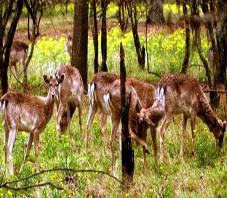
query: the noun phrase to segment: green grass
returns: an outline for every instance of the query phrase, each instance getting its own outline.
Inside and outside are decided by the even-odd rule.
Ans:
[[[94,173],[77,173],[73,183],[68,183],[63,180],[66,175],[74,176],[72,173],[58,172],[47,173],[28,181],[18,183],[18,186],[32,184],[38,181],[42,182],[46,181],[50,181],[57,185],[65,187],[63,192],[49,187],[45,187],[40,190],[43,197],[68,197],[72,196],[77,197],[97,196],[112,197],[179,197],[225,197],[227,194],[226,187],[227,161],[226,157],[227,151],[227,137],[224,141],[224,146],[219,154],[216,148],[214,138],[207,128],[201,121],[197,120],[196,127],[196,131],[195,148],[189,134],[189,126],[187,129],[188,132],[185,144],[185,154],[183,160],[178,156],[180,148],[181,131],[179,127],[181,120],[179,115],[171,124],[166,134],[165,143],[165,160],[163,164],[159,164],[155,169],[152,146],[150,135],[148,138],[148,143],[151,153],[147,158],[148,164],[148,171],[145,171],[143,167],[142,148],[133,144],[135,155],[135,168],[133,185],[128,195],[123,193],[119,183],[107,176]],[[55,128],[55,121],[54,116],[41,135],[39,162],[41,170],[59,167],[65,168],[68,167],[78,169],[94,169],[110,172],[110,155],[109,151],[105,152],[98,126],[98,118],[96,118],[90,133],[90,150],[88,153],[84,147],[84,133],[80,134],[78,123],[78,117],[74,115],[72,127],[73,137],[63,136],[62,142],[59,141]],[[27,176],[35,172],[35,157],[33,147],[28,160],[22,173],[18,173],[25,151],[25,144],[27,137],[27,133],[18,133],[13,155],[15,175],[12,179],[14,179]],[[116,166],[117,168],[116,177],[121,179],[121,162],[118,149],[118,139],[115,143]],[[27,196],[35,196],[35,190],[28,190],[14,193],[14,197],[20,197],[24,194]],[[88,114],[86,107],[83,113],[83,129],[85,132],[87,114]],[[0,189],[0,196],[11,196],[9,190]],[[0,149],[0,157],[1,167],[3,167],[4,158],[3,149]],[[1,126],[0,141],[3,144],[4,131]],[[110,132],[110,124],[108,121],[107,128],[107,137],[109,140]],[[4,180],[4,172],[1,172],[0,178]],[[194,147],[195,149],[195,156],[191,155]],[[88,101],[85,97],[85,107]]]

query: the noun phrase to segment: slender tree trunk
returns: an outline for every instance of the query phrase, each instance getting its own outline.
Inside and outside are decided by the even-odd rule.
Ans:
[[[118,21],[120,25],[120,28],[122,32],[126,32],[127,29],[128,19],[125,15],[125,10],[127,1],[123,0],[120,0],[118,7],[118,10],[117,15]]]
[[[141,48],[138,32],[137,26],[138,28],[137,11],[136,6],[132,3],[128,3],[127,6],[127,8],[130,20],[131,20],[132,30],[133,35],[134,39],[134,42],[136,50],[139,67],[143,69],[145,66],[145,50],[144,46]]]
[[[88,1],[86,0],[75,0],[74,9],[74,20],[73,35],[72,56],[72,65],[78,68],[82,77],[85,89],[86,92],[87,90],[87,63],[88,43]]]
[[[106,18],[107,3],[106,1],[108,0],[101,0],[102,14],[102,20],[101,24],[102,22],[101,29],[101,44],[102,60],[102,64],[101,69],[102,71],[106,71],[108,70],[106,62],[107,60],[107,35]]]
[[[13,41],[14,36],[16,29],[20,16],[23,5],[23,0],[19,0],[16,2],[15,13],[12,20],[9,31],[8,32],[6,40],[4,55],[4,58],[3,63],[1,67],[1,84],[2,94],[4,94],[7,92],[8,88],[8,82],[7,73],[9,62],[10,51]]]
[[[129,187],[131,183],[132,185],[133,180],[134,168],[134,153],[132,149],[132,145],[131,140],[129,136],[128,122],[129,118],[129,111],[131,98],[131,94],[129,95],[129,99],[130,100],[126,101],[126,91],[125,87],[126,75],[124,59],[124,52],[123,47],[121,42],[120,47],[120,65],[121,93],[121,109],[122,135],[122,180],[126,185],[126,191]]]
[[[94,49],[95,54],[94,61],[94,73],[97,73],[98,71],[98,66],[99,68],[98,61],[98,32],[97,21],[96,4],[96,0],[92,0],[90,8],[91,18],[90,22],[91,20],[92,33]]]
[[[186,2],[183,2],[183,11],[185,19],[185,30],[186,34],[185,41],[185,54],[184,61],[183,61],[181,73],[186,73],[187,71],[189,61],[190,53],[190,25],[189,21],[187,17],[187,9]]]

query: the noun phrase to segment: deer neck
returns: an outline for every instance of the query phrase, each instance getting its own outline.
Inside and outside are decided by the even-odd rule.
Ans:
[[[219,123],[218,120],[216,113],[213,111],[208,101],[206,100],[207,101],[202,101],[200,107],[198,114],[198,118],[199,117],[206,123],[210,130],[210,131],[214,132],[216,127],[217,127],[218,123]]]
[[[49,121],[53,113],[54,105],[54,97],[53,99],[51,93],[49,90],[47,97],[45,99],[45,107],[44,105],[45,110],[45,114],[46,116],[48,121]]]

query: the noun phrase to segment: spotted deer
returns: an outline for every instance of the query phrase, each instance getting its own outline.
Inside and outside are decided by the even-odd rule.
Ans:
[[[164,111],[163,116],[162,122],[160,128],[160,161],[163,162],[164,154],[164,136],[168,126],[171,120],[175,114],[183,114],[182,127],[183,132],[181,142],[180,156],[183,156],[184,142],[186,131],[187,118],[191,118],[191,129],[192,137],[194,138],[195,121],[197,116],[207,125],[212,133],[213,133],[219,147],[221,147],[223,142],[224,135],[226,128],[227,122],[222,120],[218,118],[216,114],[212,109],[206,96],[202,90],[201,86],[194,77],[181,74],[170,74],[161,79],[157,85],[159,90],[163,90],[164,96],[163,108],[160,108],[161,111]],[[142,111],[147,112],[148,117],[155,112],[151,109]],[[152,107],[157,110],[157,104]],[[142,119],[146,117],[141,115]]]
[[[138,120],[138,114],[143,107],[149,108],[153,104],[154,100],[154,94],[155,88],[153,85],[140,81],[133,79],[126,79],[126,98],[131,93],[131,99],[129,113],[129,129],[131,138],[143,146],[144,166],[146,170],[147,168],[146,157],[146,153],[148,150],[146,142],[147,132],[148,127],[150,127],[155,159],[156,163],[157,153],[156,132],[156,128],[157,124],[155,120],[151,121],[153,125],[149,125],[141,120]],[[116,80],[109,89],[108,94],[104,95],[106,105],[111,115],[111,120],[112,124],[110,146],[111,144],[111,156],[112,168],[114,171],[114,157],[113,144],[116,136],[116,132],[118,128],[120,122],[121,116],[121,107],[120,84],[120,80]]]
[[[93,77],[88,85],[89,106],[89,115],[87,121],[87,126],[85,138],[85,142],[86,148],[88,148],[89,138],[89,134],[92,122],[93,122],[95,116],[99,109],[100,109],[102,116],[100,125],[100,129],[102,136],[103,141],[105,148],[105,150],[107,150],[107,146],[105,134],[105,126],[107,118],[109,114],[108,109],[107,111],[106,106],[103,98],[109,89],[109,88],[114,81],[119,78],[116,74],[113,74],[105,72],[100,72],[93,76]]]
[[[58,87],[58,96],[56,100],[57,112],[57,122],[56,127],[59,138],[60,138],[61,134],[66,132],[67,128],[70,135],[70,126],[72,117],[76,108],[78,108],[79,119],[79,123],[81,134],[82,132],[82,104],[83,100],[84,88],[82,78],[77,68],[72,66],[60,66],[55,70],[54,75],[58,80],[63,74],[64,76],[64,80]]]
[[[58,87],[63,81],[64,77],[63,75],[58,79],[50,77],[50,78],[45,75],[43,76],[45,83],[49,84],[49,88],[48,93],[46,97],[42,97],[33,95],[25,94],[17,91],[9,92],[2,96],[0,100],[0,108],[3,116],[2,123],[4,127],[5,131],[5,143],[4,147],[5,153],[5,166],[7,166],[7,157],[9,151],[10,174],[13,174],[13,157],[12,153],[14,144],[16,137],[17,131],[24,131],[29,133],[28,143],[25,157],[20,170],[21,172],[23,169],[23,167],[29,155],[32,144],[34,141],[34,145],[36,160],[36,171],[39,171],[38,159],[39,151],[39,139],[40,133],[44,130],[52,115],[54,106],[54,101],[57,95]]]
[[[19,76],[18,75],[17,63],[21,64],[20,65],[21,70],[24,71],[25,62],[27,57],[28,49],[28,45],[25,43],[21,41],[14,41],[11,48],[10,55],[9,70],[10,68],[10,78],[11,80],[12,70],[13,67],[15,71],[15,75],[18,79]]]

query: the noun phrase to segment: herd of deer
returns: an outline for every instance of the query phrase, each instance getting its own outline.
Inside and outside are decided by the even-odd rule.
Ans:
[[[175,114],[182,114],[182,134],[180,156],[183,156],[187,119],[191,117],[191,128],[192,136],[194,139],[195,120],[197,116],[202,119],[213,133],[219,147],[223,146],[222,145],[227,122],[220,120],[212,109],[200,85],[194,77],[181,74],[169,74],[160,80],[156,86],[131,78],[126,78],[126,97],[131,96],[129,115],[129,125],[130,137],[143,146],[144,167],[147,168],[146,157],[148,150],[146,138],[148,127],[150,130],[153,144],[155,163],[157,163],[157,146],[156,129],[160,121],[160,161],[163,162],[164,158],[164,139],[165,133],[170,122]],[[84,92],[83,82],[80,73],[75,67],[69,66],[59,66],[51,77],[43,76],[45,83],[49,84],[49,89],[46,97],[36,96],[22,93],[18,91],[11,91],[2,96],[0,100],[0,107],[3,118],[2,121],[5,131],[5,144],[4,148],[5,154],[5,168],[9,159],[9,172],[13,175],[13,168],[12,153],[17,131],[27,131],[29,135],[26,153],[23,163],[20,170],[21,172],[28,157],[33,141],[35,150],[36,162],[36,171],[39,171],[38,159],[39,149],[39,135],[45,128],[53,113],[54,106],[56,106],[56,130],[60,139],[61,134],[66,132],[70,133],[70,125],[73,114],[78,107],[80,131],[82,134],[82,123],[81,119],[82,113],[82,104]],[[89,142],[89,132],[96,113],[100,110],[102,115],[100,128],[105,149],[107,149],[105,133],[105,126],[108,116],[110,116],[112,125],[111,131],[110,144],[112,171],[114,168],[114,151],[113,146],[117,131],[120,131],[119,126],[121,118],[121,107],[120,80],[118,75],[104,72],[99,72],[93,77],[88,85],[89,108],[89,112],[85,137],[85,147],[88,148]]]

